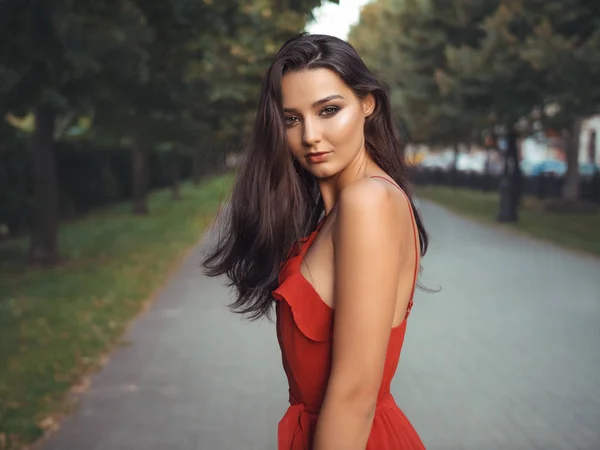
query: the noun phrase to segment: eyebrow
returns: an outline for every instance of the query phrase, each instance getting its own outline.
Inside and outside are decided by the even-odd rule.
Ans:
[[[341,95],[337,94],[333,94],[316,101],[311,105],[313,108],[320,105],[328,102],[335,99],[343,99],[345,98]],[[286,112],[291,112],[296,111],[292,108],[284,108],[283,111]]]

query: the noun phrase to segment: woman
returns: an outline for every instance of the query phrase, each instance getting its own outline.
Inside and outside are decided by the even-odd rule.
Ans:
[[[427,237],[421,220],[409,195],[403,147],[396,131],[387,94],[349,44],[332,36],[303,34],[285,42],[265,76],[253,132],[231,198],[229,219],[215,249],[204,262],[210,276],[227,274],[238,295],[232,307],[255,318],[268,314],[275,303],[277,318],[277,333],[290,390],[290,407],[278,426],[279,450],[374,450],[423,449],[422,441],[390,395],[390,383],[397,367],[418,272],[420,256],[426,252]]]

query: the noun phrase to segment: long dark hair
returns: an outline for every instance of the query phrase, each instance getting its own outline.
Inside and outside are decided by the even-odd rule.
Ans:
[[[269,314],[274,300],[271,293],[277,286],[280,269],[295,245],[313,230],[323,213],[324,207],[316,178],[296,162],[287,146],[282,107],[281,83],[283,75],[289,72],[325,68],[336,72],[360,99],[371,93],[376,101],[375,111],[366,119],[365,130],[366,148],[372,158],[409,196],[419,232],[421,256],[426,253],[428,239],[420,215],[413,202],[409,184],[403,143],[395,125],[387,92],[371,73],[352,46],[343,40],[328,35],[310,35],[303,33],[287,41],[276,55],[262,82],[260,98],[252,134],[243,155],[228,207],[224,212],[226,220],[216,228],[218,235],[215,246],[209,252],[203,264],[209,276],[227,275],[237,294],[235,301],[230,305],[234,311],[248,315],[252,320]]]

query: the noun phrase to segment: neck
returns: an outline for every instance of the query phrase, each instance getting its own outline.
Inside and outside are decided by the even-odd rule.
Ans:
[[[319,180],[319,188],[324,202],[325,212],[327,215],[331,212],[338,200],[340,193],[345,187],[362,178],[378,174],[380,175],[382,171],[376,164],[363,146],[361,150],[350,164],[334,176],[324,179]]]

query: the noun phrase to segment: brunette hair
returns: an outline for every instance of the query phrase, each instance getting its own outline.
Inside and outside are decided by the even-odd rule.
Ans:
[[[278,275],[283,264],[296,244],[313,230],[323,213],[324,207],[316,178],[296,162],[287,146],[282,107],[281,82],[285,73],[323,68],[336,72],[360,99],[372,93],[376,104],[374,112],[367,117],[364,129],[366,148],[373,160],[405,191],[409,197],[419,231],[421,256],[426,253],[428,240],[421,217],[413,202],[408,180],[403,141],[400,137],[393,116],[387,92],[375,78],[350,44],[336,37],[303,33],[285,42],[275,57],[262,82],[260,98],[252,134],[243,154],[229,204],[224,212],[226,219],[216,230],[219,234],[215,245],[202,263],[208,276],[226,275],[237,294],[235,301],[230,305],[234,311],[248,315],[252,320],[269,314],[274,300],[271,293],[278,285]]]

